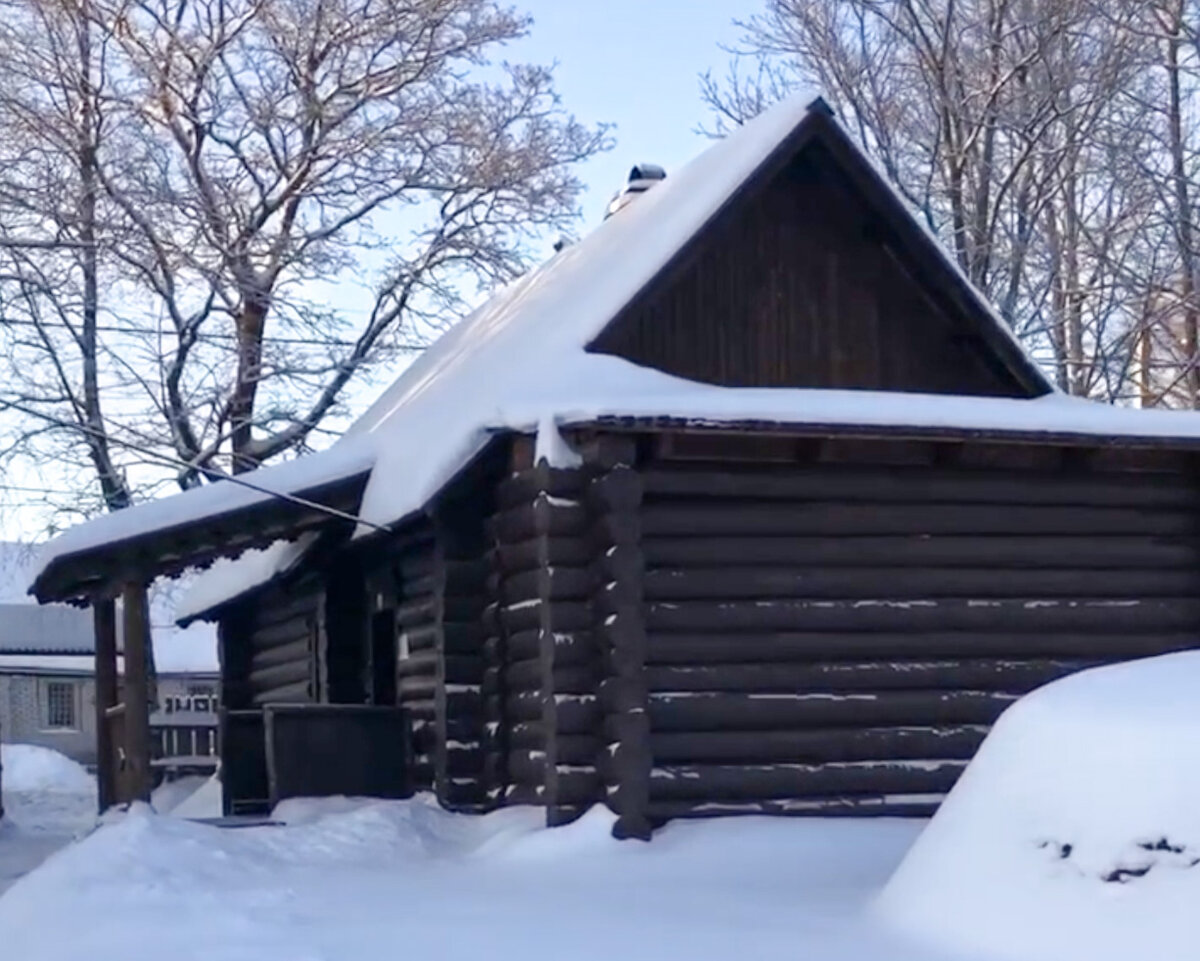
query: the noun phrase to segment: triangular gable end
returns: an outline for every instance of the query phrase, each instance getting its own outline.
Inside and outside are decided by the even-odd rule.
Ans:
[[[1054,389],[934,240],[916,221],[841,127],[818,105],[746,183],[589,345],[591,351],[614,355],[691,380],[737,387],[837,388],[1030,398]]]

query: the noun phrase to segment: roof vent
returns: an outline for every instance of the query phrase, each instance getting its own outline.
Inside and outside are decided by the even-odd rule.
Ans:
[[[605,216],[606,219],[630,203],[635,197],[644,192],[658,182],[666,178],[666,172],[662,167],[652,164],[638,164],[631,169],[627,184],[615,195],[608,206]]]

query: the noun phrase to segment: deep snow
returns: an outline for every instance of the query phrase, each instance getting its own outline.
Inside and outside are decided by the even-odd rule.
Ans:
[[[891,880],[877,907],[882,917],[949,950],[984,945],[995,957],[1020,961],[1113,961],[1143,958],[1155,961],[1195,961],[1200,955],[1195,916],[1200,893],[1200,652],[1188,652],[1088,670],[1043,687],[1012,706],[1002,717],[971,765]]]
[[[55,856],[0,897],[0,945],[23,961],[127,961],[131,935],[172,961],[356,961],[393,957],[452,959],[554,957],[583,961],[802,957],[836,961],[947,961],[925,947],[911,951],[898,936],[864,917],[864,908],[919,830],[920,822],[745,819],[671,824],[648,845],[611,839],[611,815],[599,808],[565,829],[544,830],[539,810],[514,808],[479,817],[447,814],[424,798],[409,802],[332,801],[284,803],[275,814],[288,825],[227,830],[155,815],[144,805]]]
[[[97,803],[93,778],[77,763],[54,751],[34,746],[0,744],[2,800],[5,813],[0,822],[0,892],[33,869],[54,852],[89,831],[95,824]]]

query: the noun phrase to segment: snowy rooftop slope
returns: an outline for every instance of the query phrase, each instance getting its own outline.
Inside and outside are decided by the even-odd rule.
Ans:
[[[1005,713],[960,781],[890,881],[878,905],[885,917],[949,950],[987,944],[996,957],[1021,961],[1151,959],[1158,961],[1192,961],[1198,956],[1195,915],[1200,891],[1200,652],[1187,652],[1090,670],[1048,685],[1018,702]]]
[[[87,654],[95,650],[91,617],[88,611],[61,605],[50,605],[40,607],[25,603],[15,604],[0,604],[0,654]]]
[[[254,473],[252,481],[281,491],[371,468],[359,513],[369,524],[388,525],[418,510],[485,444],[491,430],[517,430],[617,416],[671,416],[693,422],[871,423],[881,425],[1200,437],[1200,418],[1124,411],[1067,401],[1053,394],[1035,401],[906,397],[902,395],[809,390],[735,390],[691,383],[608,356],[589,354],[584,349],[801,124],[817,101],[813,94],[802,94],[782,102],[722,140],[587,235],[506,288],[449,331],[410,366],[329,451]],[[100,546],[116,538],[197,521],[262,497],[222,482],[81,526],[53,543],[43,560]],[[199,613],[270,578],[298,557],[295,549],[280,547],[204,574],[195,583],[203,601],[185,600],[184,612]]]
[[[169,530],[260,503],[279,493],[294,494],[341,480],[369,470],[374,460],[373,451],[367,443],[343,441],[317,456],[302,457],[261,469],[236,481],[225,480],[96,517],[67,531],[42,547],[30,575],[31,581],[42,573],[51,561],[150,532]]]

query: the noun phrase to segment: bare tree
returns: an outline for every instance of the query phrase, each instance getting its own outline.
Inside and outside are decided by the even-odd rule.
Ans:
[[[7,447],[28,464],[87,450],[107,508],[122,507],[173,460],[178,484],[193,486],[213,471],[242,470],[309,444],[354,379],[420,348],[472,293],[520,273],[541,236],[570,229],[580,188],[573,165],[607,146],[605,128],[588,129],[562,110],[546,68],[492,63],[494,51],[528,31],[529,21],[487,0],[5,0],[0,42],[0,188],[0,347],[10,369],[0,381],[0,405],[25,417]]]
[[[1134,283],[1135,223],[1145,224],[1146,181],[1131,174],[1148,136],[1139,130],[1133,93],[1143,92],[1152,51],[1138,25],[1138,4],[1067,0],[767,0],[765,11],[742,24],[745,38],[726,77],[706,76],[702,89],[719,122],[737,122],[797,85],[818,85],[905,198],[949,244],[962,270],[998,305],[1003,316],[1055,372],[1062,389],[1078,394],[1120,395],[1136,349],[1135,319],[1140,292]]]

